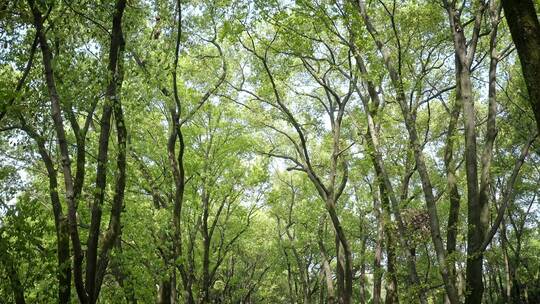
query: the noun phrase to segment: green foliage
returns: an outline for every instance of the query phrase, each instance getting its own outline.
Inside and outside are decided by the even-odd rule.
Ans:
[[[375,302],[377,277],[381,276],[382,298],[388,294],[394,277],[400,303],[418,303],[418,294],[424,292],[430,303],[444,303],[445,292],[441,269],[455,269],[460,298],[464,298],[469,224],[464,152],[466,143],[461,113],[453,136],[448,136],[451,111],[460,94],[456,88],[455,53],[446,10],[437,1],[366,1],[366,12],[377,33],[371,32],[355,1],[158,1],[128,1],[122,22],[125,45],[119,94],[127,133],[127,178],[120,220],[121,231],[111,250],[100,294],[99,303],[163,302],[167,284],[172,284],[178,303],[188,302],[186,288],[191,290],[195,303],[326,303],[330,295],[327,277],[340,296],[339,258],[343,258],[343,243],[336,242],[336,228],[342,229],[351,251],[354,302]],[[52,198],[58,192],[62,219],[67,216],[68,200],[57,131],[52,117],[51,94],[44,73],[42,51],[38,43],[27,78],[18,90],[36,33],[29,5],[23,1],[0,3],[0,244],[0,302],[15,302],[16,278],[20,279],[26,303],[58,302],[58,240]],[[478,176],[484,168],[490,54],[500,54],[496,76],[497,134],[489,167],[489,224],[493,223],[512,189],[502,223],[484,254],[484,302],[503,303],[508,287],[533,303],[540,295],[538,182],[540,177],[537,141],[533,143],[514,185],[508,186],[520,152],[536,130],[516,54],[508,52],[511,41],[505,22],[500,22],[495,53],[489,39],[492,28],[486,10],[472,67],[472,88],[476,120]],[[96,186],[97,156],[105,104],[115,102],[106,95],[112,76],[108,68],[115,1],[37,1],[53,57],[52,68],[58,93],[73,175],[78,174],[77,152],[82,143],[73,125],[88,126],[84,135],[85,177],[77,204],[77,221],[85,262],[93,202],[101,190]],[[426,178],[419,174],[416,155],[423,156],[435,197],[440,236],[446,246],[451,205],[448,185],[447,142],[453,142],[453,161],[460,200],[455,251],[446,255],[446,265],[439,264],[424,195]],[[112,116],[101,227],[108,227],[119,176],[116,158],[119,152],[115,112]],[[470,44],[477,4],[465,0],[461,19],[470,20],[463,31]],[[415,155],[405,115],[409,113],[417,132],[420,154]],[[413,254],[420,285],[410,284],[409,256]],[[180,198],[174,163],[185,173]],[[177,66],[175,62],[178,29],[178,2],[182,6]],[[405,97],[403,103],[391,75],[396,72]],[[54,175],[48,175],[44,154],[51,158]],[[377,148],[370,135],[368,119],[372,119]],[[380,156],[384,172],[375,167],[374,156]],[[99,246],[103,246],[107,231],[101,230]],[[79,300],[71,282],[71,301]],[[333,207],[339,224],[330,219]],[[73,263],[73,243],[69,244]]]

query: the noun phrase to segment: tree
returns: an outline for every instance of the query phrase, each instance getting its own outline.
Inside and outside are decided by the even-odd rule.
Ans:
[[[540,23],[535,8],[535,4],[532,0],[516,1],[511,1],[503,0],[502,4],[507,22],[520,59],[523,75],[529,95],[529,101],[537,122],[537,129],[540,129],[540,95],[538,82],[540,70],[540,55],[538,51],[540,48]]]
[[[538,183],[540,176],[534,102],[534,42],[535,32],[522,31],[538,22],[533,3],[502,1],[268,1],[115,0],[97,1],[27,1],[4,1],[0,6],[0,299],[12,303],[336,303],[537,303],[540,295],[538,244]]]

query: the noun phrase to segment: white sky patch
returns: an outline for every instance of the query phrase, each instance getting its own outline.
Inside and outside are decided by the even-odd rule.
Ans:
[[[101,47],[94,39],[91,39],[91,40],[80,46],[75,49],[75,52],[81,54],[89,54],[98,58],[101,53],[102,48]]]

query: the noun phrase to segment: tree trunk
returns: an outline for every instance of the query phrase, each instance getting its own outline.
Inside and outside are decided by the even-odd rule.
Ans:
[[[29,136],[35,140],[37,144],[39,153],[44,163],[47,170],[49,182],[49,194],[53,210],[57,240],[57,250],[58,272],[57,277],[59,285],[58,295],[59,297],[59,303],[69,303],[71,296],[71,275],[69,239],[68,222],[62,211],[62,207],[58,191],[57,173],[52,160],[46,148],[44,139],[22,121],[23,128]]]
[[[395,248],[394,239],[389,229],[386,233],[386,237],[387,265],[387,270],[385,278],[386,288],[385,304],[395,304],[399,303],[398,291],[398,287],[397,272],[395,265],[396,265],[396,255]]]
[[[92,304],[98,301],[102,283],[109,260],[109,254],[121,232],[120,219],[123,206],[126,177],[126,164],[127,132],[123,116],[123,111],[120,99],[120,91],[123,79],[123,61],[125,42],[122,29],[122,19],[126,5],[126,0],[117,0],[113,16],[111,41],[108,66],[109,76],[109,82],[106,94],[106,99],[100,124],[100,131],[98,155],[98,162],[96,176],[96,185],[97,189],[94,203],[92,207],[92,214],[88,242],[86,272],[86,289],[88,296],[88,302]],[[101,226],[102,204],[103,204],[106,182],[111,117],[114,112],[118,143],[117,162],[118,175],[116,182],[108,228],[103,238],[100,252],[98,253],[98,245]]]
[[[406,236],[406,230],[399,209],[399,204],[396,195],[385,168],[379,146],[379,138],[376,126],[374,120],[374,115],[376,115],[380,101],[374,85],[370,80],[364,80],[368,90],[369,97],[373,105],[372,107],[366,98],[362,98],[362,101],[366,115],[368,128],[366,135],[366,141],[371,152],[371,158],[376,174],[377,180],[381,188],[381,195],[390,201],[387,207],[383,207],[383,211],[387,210],[388,215],[393,214],[397,223],[399,240],[403,247],[407,249],[407,261],[408,275],[407,286],[419,288],[420,282],[417,272],[415,259],[410,250],[409,242]],[[352,47],[357,64],[361,74],[367,78],[367,71],[362,59],[359,54],[355,45],[353,43]],[[421,303],[427,303],[424,292],[419,289],[418,296]]]
[[[353,274],[352,255],[349,244],[342,227],[335,208],[335,202],[331,199],[327,199],[326,203],[326,207],[329,214],[338,240],[342,250],[343,261],[338,263],[338,265],[342,263],[344,274],[344,286],[342,294],[339,294],[340,301],[344,304],[348,304],[352,303],[352,286]],[[337,260],[339,261],[339,255]]]
[[[82,277],[82,269],[83,257],[81,245],[78,233],[75,194],[69,149],[63,119],[61,112],[60,99],[57,91],[52,63],[52,55],[43,26],[43,21],[41,13],[37,7],[34,0],[27,0],[31,9],[43,59],[44,75],[51,100],[51,114],[57,139],[57,143],[60,151],[62,170],[64,179],[65,193],[68,209],[68,220],[69,232],[72,242],[74,259],[73,264],[73,272],[75,285],[80,302],[84,304],[88,301]]]
[[[484,240],[484,236],[487,229],[487,205],[479,200],[478,178],[476,120],[470,71],[476,48],[485,7],[485,4],[481,3],[473,14],[474,28],[470,42],[465,38],[463,25],[460,19],[460,14],[456,11],[455,4],[445,0],[444,4],[447,11],[454,45],[456,86],[456,103],[462,105],[465,143],[465,168],[467,185],[468,220],[466,278],[466,303],[481,303],[483,291],[482,273],[483,259],[480,249]]]
[[[461,105],[457,99],[456,99],[452,108],[448,125],[446,142],[444,154],[444,162],[446,171],[448,194],[450,205],[448,216],[447,229],[447,253],[449,257],[449,270],[451,274],[451,279],[453,284],[456,285],[456,267],[454,257],[451,255],[456,251],[459,220],[460,196],[457,185],[458,183],[456,171],[456,166],[454,158],[454,138],[461,110]],[[456,91],[460,90],[456,87]]]
[[[173,90],[174,103],[169,110],[171,117],[171,125],[167,148],[168,150],[168,157],[175,184],[175,189],[172,224],[174,228],[173,247],[175,268],[179,269],[184,289],[183,296],[184,301],[189,304],[194,304],[191,278],[192,274],[187,272],[183,262],[177,262],[182,256],[182,240],[181,217],[184,199],[185,182],[184,159],[185,145],[182,131],[180,121],[181,104],[178,93],[177,74],[179,55],[180,43],[182,32],[182,12],[181,1],[179,0],[177,2],[177,31],[172,84]],[[177,140],[179,144],[179,149],[178,154],[175,153]]]
[[[210,303],[210,247],[211,241],[208,228],[209,204],[209,197],[205,186],[203,186],[202,202],[203,214],[201,232],[202,230],[203,252],[203,261],[202,266],[203,270],[202,287],[203,290],[202,303]]]
[[[373,304],[379,304],[381,301],[381,288],[383,271],[381,267],[382,254],[382,250],[384,237],[384,229],[385,223],[382,215],[381,204],[379,194],[379,187],[373,186],[371,192],[372,192],[375,216],[377,220],[377,237],[376,241],[374,258],[373,267],[373,291],[372,300]],[[387,243],[387,250],[390,245],[391,244]]]
[[[333,231],[335,232],[335,242],[336,256],[336,274],[337,294],[341,301],[342,301],[341,297],[344,295],[345,285],[345,260],[344,255],[339,237],[337,231]]]
[[[335,304],[335,293],[332,273],[329,262],[330,260],[327,254],[326,247],[325,249],[323,238],[323,227],[326,221],[326,217],[323,217],[319,223],[318,236],[319,234],[318,240],[318,244],[321,255],[322,262],[322,266],[324,273],[326,285],[327,295],[327,304]]]
[[[158,289],[158,295],[157,304],[171,304],[171,290],[172,288],[171,281],[170,277],[165,277],[161,282]]]
[[[368,283],[366,277],[366,261],[365,256],[367,248],[367,244],[368,236],[366,233],[362,238],[361,243],[361,250],[360,254],[361,258],[360,265],[360,278],[359,282],[360,284],[359,300],[360,304],[364,304],[367,303],[367,297],[366,284]]]
[[[507,247],[506,240],[506,224],[503,220],[502,224],[501,233],[501,247],[503,255],[504,265],[505,283],[503,295],[503,298],[505,302],[509,302],[511,298],[512,283],[511,276],[510,264],[509,260]]]
[[[509,29],[520,59],[523,74],[530,98],[529,99],[537,124],[537,129],[540,130],[540,23],[538,19],[533,0],[502,0],[502,4]]]
[[[483,242],[487,224],[482,216],[486,214],[486,207],[485,202],[481,205],[479,200],[478,185],[478,179],[476,139],[476,122],[472,91],[472,86],[469,73],[466,67],[458,71],[457,80],[458,84],[461,88],[461,95],[457,97],[461,99],[463,106],[465,134],[465,168],[467,180],[468,219],[467,246],[466,280],[466,303],[478,303],[482,302],[483,288],[482,276],[483,270],[483,254],[478,251]]]

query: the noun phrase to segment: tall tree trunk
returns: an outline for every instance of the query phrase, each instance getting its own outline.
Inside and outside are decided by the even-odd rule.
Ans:
[[[123,115],[120,94],[123,77],[123,60],[125,44],[122,28],[122,19],[126,5],[126,0],[118,0],[115,5],[115,10],[113,14],[111,42],[109,53],[108,69],[110,78],[106,93],[106,99],[100,124],[100,131],[98,155],[98,162],[96,176],[96,195],[92,209],[91,221],[88,242],[86,272],[86,289],[88,296],[88,302],[92,304],[97,302],[109,259],[109,254],[121,232],[120,219],[123,206],[126,177],[126,164],[127,132]],[[116,179],[112,206],[108,228],[102,240],[101,250],[97,247],[101,228],[101,219],[107,174],[108,152],[112,113],[114,113],[118,144],[117,161],[116,159],[118,175]]]
[[[43,18],[34,0],[28,0],[32,13],[43,59],[44,75],[51,100],[51,114],[53,122],[61,157],[61,163],[64,180],[65,194],[68,207],[68,219],[69,233],[71,238],[74,258],[73,263],[73,272],[75,285],[80,302],[84,304],[87,303],[87,297],[82,276],[82,269],[83,257],[81,245],[78,232],[75,195],[73,177],[71,169],[71,163],[68,144],[61,110],[60,99],[56,86],[52,63],[52,54],[48,43],[43,25]]]
[[[58,294],[59,303],[69,303],[71,296],[71,278],[70,253],[68,224],[67,220],[62,211],[62,206],[58,190],[57,173],[50,155],[45,146],[46,140],[33,129],[27,125],[25,120],[21,119],[22,128],[36,143],[38,147],[38,151],[45,166],[47,171],[49,182],[49,194],[51,201],[53,211],[55,226],[57,241],[57,257],[58,269],[57,278],[59,287]]]
[[[523,74],[530,98],[529,99],[537,124],[537,129],[540,130],[540,23],[538,19],[533,0],[502,0],[502,4],[509,29],[520,59]]]
[[[171,128],[168,141],[168,156],[175,183],[175,193],[174,198],[172,223],[174,228],[173,247],[175,266],[179,270],[184,288],[183,297],[184,301],[189,304],[194,304],[191,278],[192,274],[187,272],[183,262],[177,262],[182,256],[182,235],[181,218],[184,199],[185,181],[184,159],[185,145],[180,120],[180,116],[182,109],[178,91],[177,76],[177,72],[181,39],[182,35],[182,12],[181,1],[177,0],[177,31],[174,60],[173,77],[172,81],[174,102],[169,110],[171,117]],[[179,144],[179,149],[178,154],[175,153],[177,141]]]
[[[486,214],[485,210],[487,206],[480,203],[478,195],[478,179],[476,139],[476,122],[472,91],[472,86],[469,72],[465,68],[459,71],[457,80],[461,89],[461,95],[457,97],[461,99],[463,104],[465,135],[465,168],[467,180],[468,222],[467,242],[466,287],[466,303],[480,303],[482,299],[483,289],[482,277],[483,269],[483,258],[481,254],[478,250],[483,242],[487,223],[483,220],[482,215]]]
[[[395,91],[396,97],[402,113],[409,136],[409,141],[414,153],[415,160],[421,181],[429,216],[429,224],[431,235],[445,288],[451,303],[458,303],[459,301],[455,287],[452,283],[446,262],[446,251],[443,244],[441,235],[437,209],[430,178],[425,164],[424,157],[416,128],[416,124],[415,115],[409,107],[405,94],[402,74],[401,47],[393,14],[390,20],[394,29],[395,38],[397,39],[397,63],[392,59],[388,50],[380,39],[379,34],[371,22],[364,1],[358,1],[357,7],[364,21],[366,27],[382,57],[385,66],[389,74],[392,86]],[[426,302],[425,295],[421,295],[421,300]]]
[[[460,19],[460,13],[456,10],[454,2],[443,1],[447,12],[454,44],[456,79],[456,103],[462,104],[465,144],[465,168],[467,184],[468,222],[467,244],[466,289],[466,303],[481,303],[483,291],[482,273],[483,259],[482,254],[479,250],[484,242],[484,236],[488,227],[487,217],[488,205],[483,201],[479,201],[478,177],[476,120],[470,71],[480,33],[480,29],[486,5],[482,2],[473,14],[474,27],[472,37],[470,41],[465,38],[463,25]]]
[[[366,234],[362,237],[361,244],[361,249],[360,254],[361,258],[360,265],[360,279],[359,281],[360,285],[359,300],[360,304],[364,304],[367,303],[367,291],[366,286],[368,283],[366,277],[366,260],[365,256],[366,256],[367,245],[368,235]]]
[[[338,240],[341,248],[343,259],[341,262],[338,254],[338,263],[343,267],[344,275],[344,287],[342,293],[338,295],[343,304],[348,304],[352,303],[352,285],[353,276],[352,253],[349,244],[338,216],[335,207],[335,203],[332,198],[328,198],[326,202],[326,208],[329,214]]]
[[[420,282],[417,272],[415,258],[411,252],[409,242],[407,238],[405,226],[400,213],[399,203],[385,167],[379,147],[379,141],[378,130],[374,120],[374,117],[377,113],[380,102],[378,94],[373,83],[367,77],[367,71],[356,45],[352,44],[351,47],[361,74],[366,77],[365,83],[368,89],[369,98],[371,99],[371,106],[367,98],[361,98],[363,103],[366,115],[368,128],[366,135],[366,141],[371,152],[371,158],[381,190],[381,195],[389,201],[388,207],[383,206],[383,212],[387,213],[389,218],[390,214],[394,214],[397,225],[399,240],[402,246],[407,249],[407,260],[408,276],[407,285],[411,287],[415,286],[418,290],[419,299],[421,303],[428,303],[425,297],[424,290],[418,289]],[[358,93],[361,97],[364,95]]]
[[[395,248],[394,239],[391,233],[387,233],[392,230],[387,230],[389,231],[385,233],[386,237],[387,265],[387,270],[385,278],[385,290],[386,288],[385,304],[395,304],[399,303],[398,288],[398,284],[396,264],[396,255]]]
[[[384,238],[384,229],[385,223],[382,214],[379,192],[380,187],[373,186],[371,191],[373,198],[373,206],[377,223],[377,237],[376,241],[374,258],[373,267],[373,291],[372,300],[373,304],[379,304],[381,301],[381,288],[383,271],[381,267],[382,253],[383,244]],[[387,242],[386,247],[391,246]]]
[[[323,233],[326,220],[326,216],[323,216],[319,222],[318,236],[318,243],[319,249],[321,254],[322,266],[324,273],[326,286],[327,296],[327,304],[335,304],[335,293],[333,281],[333,277],[329,262],[330,260],[327,253],[326,249],[324,245],[323,237]]]
[[[211,241],[208,228],[209,204],[209,197],[205,186],[203,186],[202,202],[203,214],[201,232],[202,230],[203,252],[203,261],[202,265],[203,271],[202,285],[203,293],[202,300],[201,298],[202,303],[210,303],[210,247]]]
[[[454,153],[454,139],[461,110],[461,104],[459,104],[459,100],[456,99],[450,113],[450,118],[447,131],[447,135],[444,156],[444,162],[446,171],[448,194],[450,205],[447,224],[447,253],[449,257],[449,270],[451,273],[451,279],[453,284],[456,285],[456,265],[453,255],[456,251],[459,222],[460,194],[458,190],[458,183],[456,171],[456,166],[453,153]],[[457,87],[456,91],[460,89]]]
[[[477,218],[473,224],[477,225],[477,237],[481,243],[485,243],[489,226],[489,200],[491,189],[491,178],[490,173],[492,156],[495,139],[497,135],[496,119],[497,111],[496,85],[497,65],[499,60],[497,50],[497,33],[500,16],[500,7],[495,1],[491,1],[489,10],[491,22],[490,47],[489,52],[490,60],[488,78],[488,112],[487,127],[481,159],[481,166],[480,187],[478,191],[478,200],[479,214],[474,216]],[[472,265],[473,271],[482,271],[484,248],[476,248],[474,255],[479,261]],[[480,288],[482,278],[477,278],[477,283],[473,283],[471,286],[478,286],[475,288]],[[475,301],[483,299],[479,291],[480,295],[472,300]],[[475,295],[472,292],[471,296]],[[475,162],[477,156],[475,155]]]

